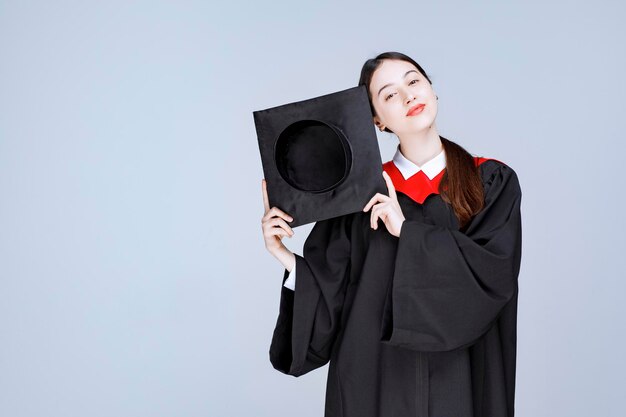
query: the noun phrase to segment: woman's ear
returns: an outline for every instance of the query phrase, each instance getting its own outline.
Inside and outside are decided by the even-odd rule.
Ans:
[[[379,121],[378,117],[375,116],[374,118],[374,122],[375,124],[381,132],[385,130],[385,126]]]

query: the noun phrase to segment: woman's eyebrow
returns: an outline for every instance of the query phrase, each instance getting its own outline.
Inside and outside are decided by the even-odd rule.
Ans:
[[[392,85],[392,83],[389,83],[380,88],[380,90],[378,92],[377,96],[379,96],[382,90]],[[417,72],[416,70],[409,70],[404,74],[403,78],[407,78],[405,77],[412,72],[418,73]]]

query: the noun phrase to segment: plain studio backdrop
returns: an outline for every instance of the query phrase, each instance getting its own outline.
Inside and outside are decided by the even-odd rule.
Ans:
[[[626,13],[622,1],[427,2],[316,2],[99,1],[0,1],[0,415],[10,417],[43,416],[259,416],[323,416],[327,366],[296,379],[273,370],[267,353],[277,316],[283,268],[264,248],[261,228],[263,175],[252,112],[357,86],[362,62],[386,50],[400,51],[414,58],[429,73],[439,100],[439,133],[465,147],[470,153],[503,160],[517,171],[522,188],[523,244],[519,305],[516,416],[622,416],[626,369],[624,357],[625,277],[624,118]],[[300,226],[285,244],[299,255],[312,225]],[[398,142],[392,134],[379,134],[382,160],[390,160]]]

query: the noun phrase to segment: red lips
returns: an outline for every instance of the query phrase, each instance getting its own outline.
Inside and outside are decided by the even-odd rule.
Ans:
[[[418,114],[424,109],[425,105],[426,104],[418,104],[409,109],[409,110],[406,115],[408,116],[412,116]]]

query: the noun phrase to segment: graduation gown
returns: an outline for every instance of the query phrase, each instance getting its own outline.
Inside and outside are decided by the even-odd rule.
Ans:
[[[271,341],[269,356],[273,367],[283,373],[298,377],[329,363],[324,417],[512,417],[514,413],[518,279],[521,257],[521,191],[517,176],[512,168],[494,159],[475,157],[485,190],[485,205],[462,233],[451,206],[444,202],[436,190],[444,170],[431,180],[421,171],[405,180],[392,160],[382,166],[391,176],[405,220],[399,238],[391,235],[380,220],[377,231],[370,227],[370,211],[355,213],[317,222],[305,242],[302,256],[296,254],[297,280],[294,291],[282,285],[278,317]],[[283,284],[290,273],[284,270]]]

